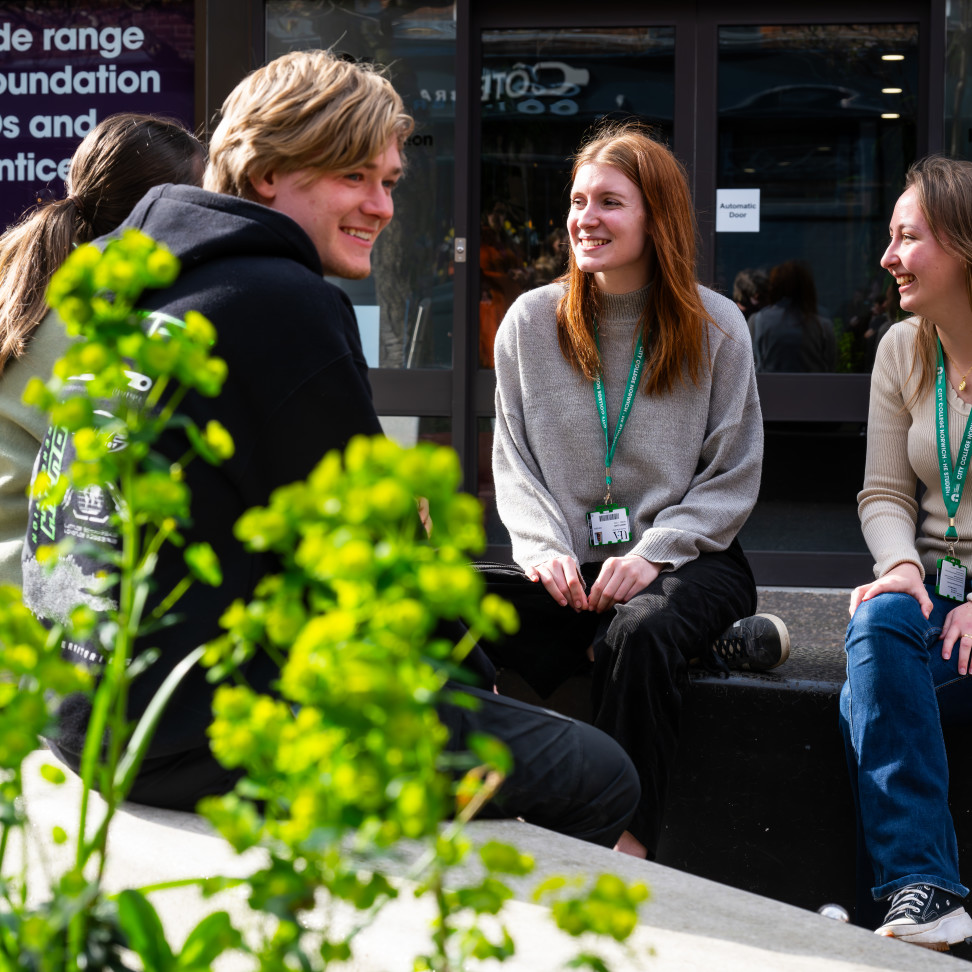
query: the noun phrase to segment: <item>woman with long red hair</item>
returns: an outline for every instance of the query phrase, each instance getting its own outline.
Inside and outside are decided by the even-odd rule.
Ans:
[[[669,150],[635,122],[600,127],[574,157],[568,226],[571,248],[568,270],[558,281],[520,296],[504,319],[495,346],[497,389],[493,463],[498,511],[511,536],[515,568],[485,568],[489,586],[515,603],[522,621],[519,634],[490,649],[498,665],[519,671],[543,697],[593,660],[592,721],[624,745],[638,769],[643,792],[638,812],[617,848],[641,857],[655,854],[690,662],[767,669],[779,664],[789,653],[786,628],[773,616],[756,616],[755,581],[736,537],[755,503],[759,486],[763,438],[750,338],[745,319],[732,301],[698,285],[695,273],[696,224],[685,172]]]

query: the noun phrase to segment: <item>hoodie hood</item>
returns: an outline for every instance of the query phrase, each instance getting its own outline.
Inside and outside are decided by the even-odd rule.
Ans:
[[[118,229],[137,228],[168,247],[179,258],[184,272],[212,260],[248,256],[275,256],[299,262],[320,277],[324,274],[320,259],[312,242],[300,226],[289,217],[266,206],[234,196],[210,192],[194,186],[168,184],[151,188]]]

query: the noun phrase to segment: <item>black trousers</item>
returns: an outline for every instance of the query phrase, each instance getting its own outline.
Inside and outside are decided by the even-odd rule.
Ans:
[[[513,769],[492,801],[485,806],[480,816],[487,818],[522,817],[527,822],[611,848],[628,825],[638,805],[640,791],[636,769],[618,742],[594,727],[559,714],[481,689],[463,688],[480,702],[475,709],[448,705],[439,707],[439,717],[450,732],[449,750],[465,750],[465,740],[471,732],[487,733],[503,741],[511,750]]]
[[[678,733],[688,679],[688,662],[697,659],[707,661],[712,655],[712,642],[735,620],[756,612],[756,592],[752,571],[737,541],[724,552],[704,554],[676,571],[660,574],[654,582],[627,602],[602,615],[559,606],[540,583],[531,582],[518,567],[506,565],[480,565],[490,590],[515,604],[522,622],[519,631],[497,643],[483,645],[496,666],[518,671],[542,697],[546,697],[567,677],[588,670],[592,673],[592,709],[594,725],[618,741],[634,762],[640,780],[641,800],[628,829],[654,856],[660,834],[664,803],[677,749]],[[602,564],[589,562],[580,569],[588,589],[597,577]],[[591,645],[595,654],[592,670],[586,654]]]
[[[588,724],[481,689],[451,683],[449,688],[469,694],[478,701],[473,709],[445,703],[439,707],[440,719],[450,732],[448,751],[465,751],[465,741],[472,732],[494,735],[510,748],[515,768],[479,816],[490,818],[520,817],[539,826],[605,846],[613,846],[627,826],[639,803],[638,773],[621,747],[611,738]],[[144,761],[128,799],[134,802],[170,809],[193,811],[201,797],[229,792],[242,774],[221,767],[207,747]],[[76,772],[80,761],[75,755],[58,749],[56,742],[48,742],[54,754]]]

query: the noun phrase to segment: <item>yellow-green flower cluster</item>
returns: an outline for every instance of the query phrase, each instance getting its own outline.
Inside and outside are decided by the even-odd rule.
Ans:
[[[53,730],[56,701],[65,694],[85,688],[88,684],[87,674],[61,659],[60,640],[52,637],[23,604],[19,589],[0,585],[0,772],[0,816],[7,824],[18,818],[22,810],[17,803],[20,792],[20,766],[23,759],[38,746],[38,737]]]
[[[569,893],[569,882],[563,877],[549,878],[534,891],[534,898],[539,901],[552,901],[553,918],[561,929],[575,936],[590,932],[611,937],[618,941],[624,941],[638,923],[638,906],[649,898],[649,891],[646,885],[640,882],[629,884],[615,875],[603,874],[597,877],[591,886]]]
[[[233,441],[225,428],[213,419],[202,430],[184,415],[175,417],[176,408],[189,389],[206,396],[217,396],[226,378],[226,363],[210,353],[217,335],[210,321],[192,310],[182,320],[139,310],[136,305],[146,288],[163,288],[175,281],[180,263],[166,247],[131,228],[101,249],[91,244],[76,249],[51,280],[47,298],[75,340],[56,365],[50,382],[33,379],[25,390],[24,401],[51,413],[51,423],[72,432],[75,460],[53,480],[42,471],[33,485],[33,496],[46,506],[60,503],[69,485],[77,489],[127,482],[126,496],[111,488],[115,500],[129,505],[135,523],[178,541],[177,527],[189,517],[190,494],[183,480],[183,464],[195,454],[216,465],[233,455]],[[208,584],[218,584],[222,577],[211,548],[196,545],[185,552],[190,575]],[[153,445],[163,431],[177,423],[187,438],[185,455],[177,463],[153,453]]]
[[[401,838],[431,835],[452,807],[451,780],[441,769],[447,734],[436,714],[435,703],[470,645],[436,635],[441,620],[462,620],[477,635],[509,630],[517,623],[512,608],[497,598],[485,597],[482,580],[470,564],[470,556],[484,548],[481,507],[473,498],[458,492],[461,470],[453,450],[425,444],[407,450],[382,437],[353,439],[345,453],[327,454],[306,480],[277,490],[266,507],[250,510],[237,523],[236,534],[251,550],[274,552],[283,568],[260,584],[253,601],[233,603],[221,620],[228,633],[209,647],[206,661],[219,676],[243,664],[262,648],[281,660],[280,699],[268,700],[243,687],[224,687],[217,692],[211,736],[214,752],[225,765],[246,770],[245,792],[266,802],[266,822],[242,835],[227,802],[209,807],[213,820],[241,842],[260,841],[310,860],[349,831],[381,848]],[[417,498],[427,498],[434,524],[431,542],[420,523]]]

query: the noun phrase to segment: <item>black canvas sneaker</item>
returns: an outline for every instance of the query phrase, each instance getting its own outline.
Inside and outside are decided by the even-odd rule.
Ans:
[[[947,951],[950,945],[959,943],[972,936],[972,917],[964,910],[962,898],[952,893],[928,884],[917,884],[904,887],[893,895],[890,908],[882,925],[876,930],[875,934],[892,937],[938,951]]]
[[[753,671],[765,671],[776,667],[786,661],[790,652],[790,640],[788,631],[782,620],[772,614],[759,614],[734,622],[716,641],[713,646],[715,653],[724,660],[729,668]]]

